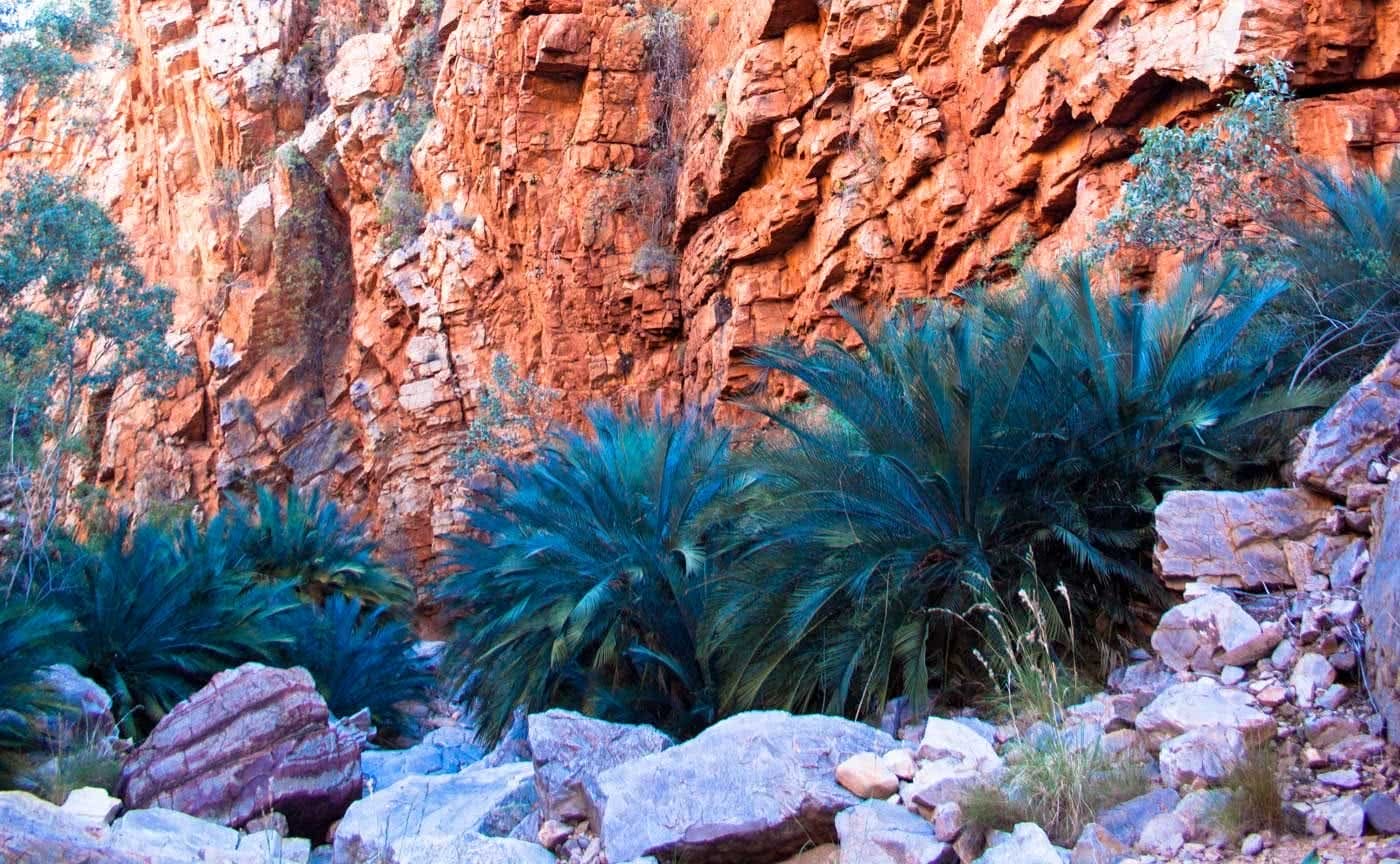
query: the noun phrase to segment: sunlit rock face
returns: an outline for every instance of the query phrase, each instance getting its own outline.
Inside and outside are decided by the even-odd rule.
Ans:
[[[1007,252],[1032,237],[1042,261],[1078,244],[1112,205],[1143,126],[1205,116],[1251,64],[1277,56],[1297,65],[1298,128],[1302,150],[1332,162],[1387,167],[1400,137],[1400,19],[1389,1],[1027,0],[923,2],[887,0],[678,0],[670,9],[610,0],[388,0],[355,24],[360,3],[342,0],[120,0],[121,57],[97,64],[84,101],[16,107],[4,121],[11,146],[0,157],[81,173],[129,232],[150,274],[176,291],[175,341],[190,360],[192,374],[166,398],[147,402],[138,388],[120,388],[90,427],[94,456],[81,477],[138,506],[189,497],[212,509],[223,491],[253,480],[322,485],[370,518],[390,551],[419,571],[440,551],[468,491],[452,464],[496,353],[561,392],[566,414],[592,399],[655,393],[669,406],[735,394],[755,382],[740,361],[746,349],[788,333],[801,338],[840,333],[830,302],[844,296],[871,302],[946,291],[974,275],[1005,276]],[[425,82],[418,112],[426,127],[405,168],[393,154],[416,79]],[[388,225],[408,200],[426,215],[405,237]]]

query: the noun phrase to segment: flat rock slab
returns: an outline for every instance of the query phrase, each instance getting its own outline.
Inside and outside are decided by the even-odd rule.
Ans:
[[[600,815],[600,832],[608,860],[624,861],[650,854],[673,864],[716,864],[777,862],[809,845],[835,841],[835,814],[861,802],[835,781],[836,766],[860,752],[884,753],[898,746],[892,737],[876,729],[840,718],[816,715],[794,716],[777,710],[739,714],[714,725],[691,741],[619,766],[600,775],[593,807]]]
[[[1267,585],[1294,586],[1296,577],[1290,572],[1284,544],[1288,541],[1303,541],[1318,533],[1333,510],[1329,499],[1305,489],[1268,489],[1243,492],[1215,491],[1174,491],[1167,494],[1155,512],[1154,519],[1158,539],[1153,554],[1155,572],[1169,586],[1179,589],[1189,582],[1196,581],[1231,587],[1255,588]]]
[[[574,822],[590,817],[588,800],[596,794],[597,777],[605,771],[630,761],[665,750],[676,742],[651,726],[618,724],[591,718],[575,712],[556,709],[528,716],[528,740],[535,770],[535,780],[543,818]]]
[[[500,837],[509,833],[536,804],[533,770],[529,763],[515,762],[489,768],[475,765],[457,774],[410,777],[352,804],[336,829],[333,845],[333,864],[380,864],[394,854],[401,841],[415,837],[454,837],[472,834]]]

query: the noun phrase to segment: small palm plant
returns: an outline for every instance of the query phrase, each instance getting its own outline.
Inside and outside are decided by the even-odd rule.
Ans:
[[[5,659],[0,665],[0,751],[12,750],[31,744],[34,734],[31,718],[52,707],[52,694],[40,681],[39,670],[43,667],[70,659],[73,624],[71,618],[55,606],[31,603],[18,595],[6,600],[0,600],[0,656]]]
[[[277,646],[288,641],[285,615],[298,604],[286,585],[260,585],[240,575],[222,530],[205,533],[188,521],[178,531],[178,541],[149,524],[134,528],[123,518],[109,536],[77,559],[61,593],[62,604],[71,611],[79,628],[74,642],[81,659],[80,670],[110,692],[125,733],[139,738],[178,702],[203,685],[217,672],[250,661],[268,661]]]
[[[422,699],[434,682],[423,661],[412,656],[414,636],[409,627],[383,607],[366,607],[360,600],[332,594],[320,607],[305,605],[291,619],[292,643],[283,649],[280,656],[285,665],[306,668],[332,713],[345,717],[367,708],[380,731],[393,733],[404,723],[399,703]]]
[[[305,599],[319,603],[332,594],[343,594],[375,604],[390,606],[405,605],[413,600],[412,588],[391,568],[376,557],[377,548],[363,523],[350,520],[337,504],[314,490],[305,495],[292,488],[287,492],[284,504],[270,488],[257,488],[255,511],[238,502],[233,502],[228,516],[240,542],[244,565],[260,579],[269,582],[291,581]]]
[[[533,461],[497,463],[501,484],[468,512],[474,535],[457,538],[442,599],[461,617],[448,662],[477,713],[483,735],[495,739],[509,726],[513,708],[571,707],[616,720],[653,723],[682,734],[713,720],[715,693],[710,666],[700,649],[699,634],[708,584],[715,569],[713,514],[727,503],[742,481],[728,471],[729,436],[692,411],[677,419],[631,407],[622,413],[596,406],[586,412],[593,434],[558,430]]]

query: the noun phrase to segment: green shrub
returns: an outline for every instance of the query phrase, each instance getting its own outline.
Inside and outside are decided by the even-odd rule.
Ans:
[[[619,721],[648,722],[682,734],[699,729],[714,718],[713,678],[698,641],[706,591],[716,566],[711,512],[726,505],[738,482],[727,473],[728,437],[692,412],[677,418],[595,407],[587,412],[593,435],[560,430],[530,462],[498,462],[502,483],[467,511],[473,535],[457,538],[442,599],[461,617],[447,663],[476,711],[485,737],[495,739],[507,728],[514,708],[570,707]]]
[[[367,525],[350,519],[333,500],[323,497],[318,489],[305,494],[291,488],[282,501],[269,487],[256,488],[254,510],[236,501],[231,502],[223,527],[239,553],[234,566],[268,584],[290,582],[304,599],[319,603],[334,594],[342,594],[385,606],[405,605],[413,600],[412,587],[376,556],[377,544],[369,538]]]
[[[1268,392],[1269,356],[1251,347],[1244,328],[1282,286],[1234,286],[1238,274],[1188,268],[1162,300],[1093,288],[1088,266],[1074,261],[1060,275],[1027,275],[1028,292],[1005,292],[991,301],[971,291],[960,307],[941,302],[905,305],[879,324],[842,309],[863,344],[858,352],[828,341],[810,350],[782,344],[757,351],[754,366],[798,379],[819,409],[794,416],[778,408],[755,406],[787,433],[787,445],[762,448],[751,461],[766,490],[740,524],[735,565],[724,575],[713,615],[726,677],[725,710],[765,704],[867,717],[900,692],[924,704],[936,664],[944,682],[969,672],[967,658],[976,636],[968,616],[989,590],[1003,599],[1040,576],[1065,586],[1074,607],[1100,631],[1126,627],[1136,602],[1159,599],[1159,588],[1145,565],[1155,503],[1166,490],[1193,479],[1229,473],[1232,438],[1262,419],[1314,405],[1321,394]],[[1042,573],[1026,566],[1031,552]]]
[[[35,734],[30,720],[51,705],[52,695],[39,679],[38,672],[43,667],[70,659],[73,622],[63,611],[53,606],[29,602],[16,596],[0,602],[0,656],[5,659],[0,665],[0,750],[14,750],[32,743]]]
[[[281,655],[285,665],[305,668],[315,680],[317,688],[334,714],[345,718],[367,707],[381,733],[398,731],[404,721],[397,703],[424,698],[433,682],[422,661],[412,656],[414,635],[405,623],[390,616],[386,607],[366,607],[358,600],[331,594],[320,608],[305,606],[294,614],[289,625],[294,639]]]
[[[10,102],[29,85],[36,85],[36,97],[41,102],[59,95],[71,77],[87,68],[74,55],[92,48],[104,39],[115,15],[111,0],[87,0],[87,2],[47,2],[30,9],[22,16],[12,3],[0,3],[0,100]]]
[[[59,597],[79,625],[74,644],[80,657],[79,671],[96,681],[112,696],[114,712],[127,736],[140,737],[174,706],[220,671],[248,661],[269,661],[278,645],[287,642],[285,616],[297,603],[286,585],[258,585],[236,570],[237,556],[229,554],[228,536],[217,530],[203,536],[190,522],[181,528],[179,543],[152,526],[133,527],[123,518],[112,533],[76,560]]]

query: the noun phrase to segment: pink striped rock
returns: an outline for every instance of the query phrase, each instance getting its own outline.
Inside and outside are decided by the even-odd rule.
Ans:
[[[204,687],[165,716],[124,766],[118,791],[127,808],[165,807],[237,828],[268,811],[280,812],[299,836],[319,836],[361,793],[360,755],[363,733],[330,722],[329,711],[305,669],[275,669],[252,663],[218,674]]]

